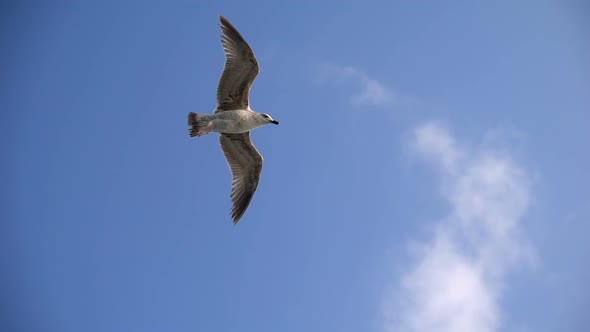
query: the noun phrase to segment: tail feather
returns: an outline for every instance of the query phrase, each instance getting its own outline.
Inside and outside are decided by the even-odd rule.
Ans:
[[[207,134],[206,127],[208,123],[204,118],[207,116],[199,114],[192,112],[191,111],[188,115],[188,125],[191,126],[190,131],[189,129],[190,135],[191,137],[200,136]]]

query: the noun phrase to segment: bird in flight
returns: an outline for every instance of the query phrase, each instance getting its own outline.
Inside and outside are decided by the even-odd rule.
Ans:
[[[252,84],[259,72],[259,67],[252,49],[234,26],[225,17],[219,16],[222,33],[221,40],[226,58],[224,68],[217,89],[217,107],[212,115],[189,112],[188,117],[188,124],[191,137],[206,135],[212,132],[219,132],[221,148],[229,165],[233,177],[231,191],[232,208],[230,212],[235,225],[245,213],[258,186],[263,163],[263,158],[252,143],[249,131],[268,124],[280,124],[268,114],[255,112],[250,108],[249,99],[249,92]]]

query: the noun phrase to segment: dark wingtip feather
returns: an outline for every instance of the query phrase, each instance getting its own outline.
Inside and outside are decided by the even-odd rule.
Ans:
[[[245,213],[249,206],[253,198],[256,188],[252,191],[244,192],[242,196],[236,199],[233,203],[234,207],[232,209],[231,214],[233,219],[233,223],[236,225]]]
[[[243,42],[247,44],[244,38],[243,37],[233,25],[224,16],[220,15],[219,19],[221,24],[220,25],[223,31],[227,34],[228,34],[228,37],[237,41]]]
[[[226,19],[223,15],[219,15],[220,25],[221,27],[225,27],[226,28],[230,27],[234,29],[232,25],[227,18]]]
[[[235,225],[239,222],[245,211],[240,212],[242,213],[237,213],[237,211],[233,211],[232,209],[231,213],[232,221],[233,225]]]

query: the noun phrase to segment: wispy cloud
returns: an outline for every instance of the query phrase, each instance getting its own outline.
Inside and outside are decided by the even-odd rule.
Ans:
[[[350,102],[357,106],[386,106],[392,104],[394,100],[394,94],[390,89],[376,79],[370,77],[363,71],[357,68],[347,66],[325,65],[323,67],[322,76],[329,79],[340,83],[343,82],[354,85],[354,87],[357,91],[350,98]]]
[[[502,321],[499,300],[506,278],[506,272],[517,263],[529,257],[530,251],[518,226],[529,207],[531,198],[529,178],[526,171],[521,167],[506,153],[500,153],[491,148],[481,147],[476,151],[469,151],[452,136],[446,128],[436,123],[428,123],[415,129],[411,141],[412,150],[436,167],[441,177],[440,191],[450,207],[449,214],[435,224],[432,238],[428,242],[413,246],[413,261],[408,270],[385,295],[383,305],[384,331],[423,332],[493,332],[499,329]]]

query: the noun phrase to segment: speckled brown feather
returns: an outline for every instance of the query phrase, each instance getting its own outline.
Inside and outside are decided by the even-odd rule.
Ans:
[[[233,25],[226,19],[222,16],[220,16],[222,35],[221,41],[226,55],[226,62],[218,85],[217,96],[218,108],[215,112],[240,109],[247,109],[249,106],[249,93],[251,86],[259,71],[259,67],[253,51],[245,40]]]
[[[258,185],[263,164],[263,158],[254,146],[251,141],[249,132],[237,134],[220,134],[220,140],[221,146],[228,163],[233,176],[231,193],[231,197],[233,205],[231,212],[233,223],[236,224],[244,214],[250,203]]]

